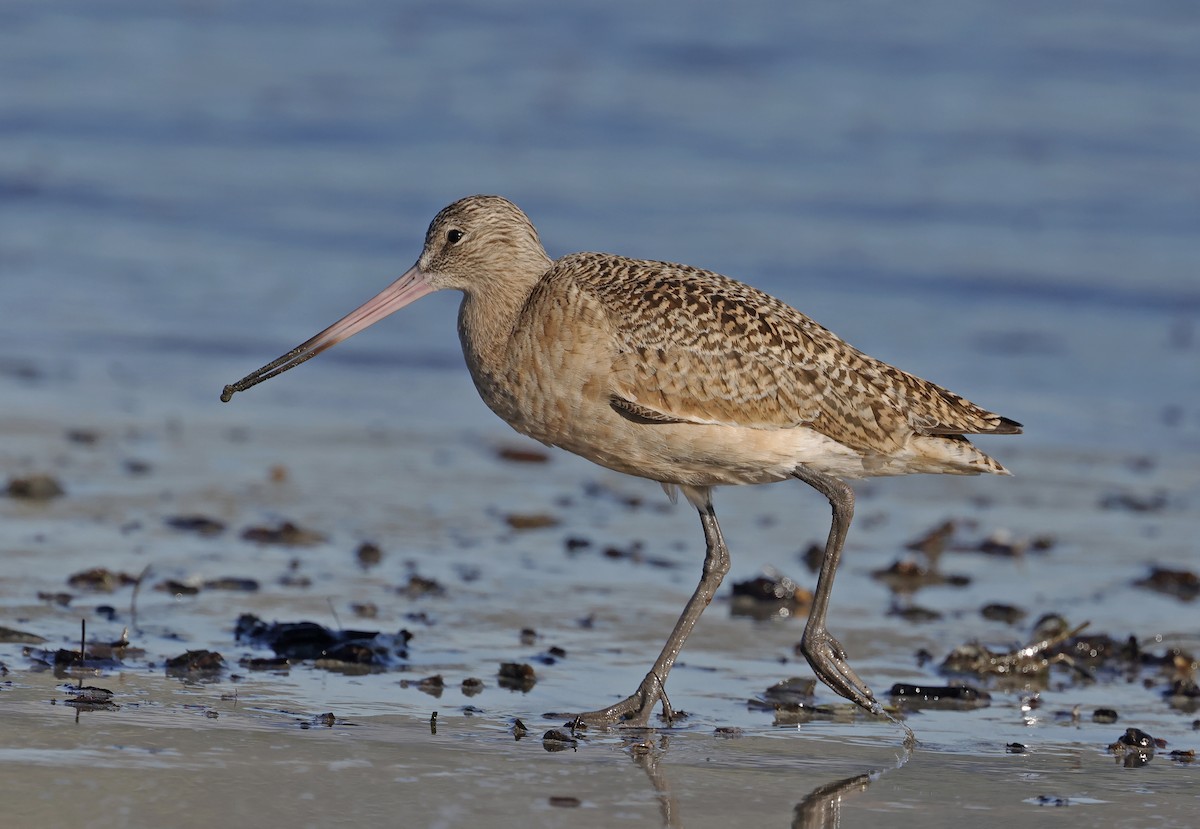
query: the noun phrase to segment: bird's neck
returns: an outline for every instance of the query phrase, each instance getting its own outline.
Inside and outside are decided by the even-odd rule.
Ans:
[[[490,398],[495,386],[506,373],[509,348],[520,313],[540,276],[540,272],[519,280],[510,277],[464,293],[458,316],[458,330],[466,361],[478,389],[487,402],[492,405]]]

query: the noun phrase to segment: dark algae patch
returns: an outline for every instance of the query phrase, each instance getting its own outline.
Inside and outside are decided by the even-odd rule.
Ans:
[[[315,622],[266,622],[253,614],[242,614],[235,626],[235,635],[238,641],[244,641],[273,650],[277,656],[290,662],[312,661],[319,667],[335,670],[340,666],[358,666],[373,669],[384,670],[394,667],[407,658],[407,646],[412,637],[408,631],[402,630],[395,634],[383,634],[378,631],[334,630]]]

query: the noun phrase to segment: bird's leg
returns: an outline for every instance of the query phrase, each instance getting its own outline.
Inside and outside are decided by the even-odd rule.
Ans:
[[[635,726],[646,726],[656,704],[662,700],[664,717],[669,723],[674,715],[664,691],[665,681],[685,642],[704,610],[712,600],[724,577],[730,569],[730,557],[714,512],[705,491],[703,502],[697,505],[705,535],[707,547],[701,579],[695,591],[689,600],[657,660],[636,691],[629,697],[609,707],[579,715],[578,721],[595,725],[610,725],[618,723]]]
[[[812,606],[801,642],[801,649],[818,678],[839,694],[875,715],[883,713],[883,707],[874,697],[870,689],[857,675],[847,662],[844,648],[826,629],[826,617],[832,586],[854,510],[854,492],[846,483],[836,478],[805,467],[798,467],[793,474],[797,478],[815,488],[827,498],[832,508],[832,522],[821,565]]]

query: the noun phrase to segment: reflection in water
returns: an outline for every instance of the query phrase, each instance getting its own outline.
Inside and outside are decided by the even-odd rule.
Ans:
[[[877,771],[854,776],[819,786],[795,806],[792,824],[793,829],[830,829],[840,826],[841,813],[840,809],[843,797],[855,793],[862,793],[878,776]]]
[[[639,741],[632,738],[626,740],[626,749],[635,763],[646,773],[658,797],[662,826],[668,829],[682,829],[683,825],[676,800],[672,795],[665,775],[660,767],[660,762],[669,748],[669,737],[661,734],[657,743],[650,737]]]
[[[796,805],[791,825],[793,829],[835,829],[841,825],[841,804],[845,797],[865,791],[869,785],[883,775],[882,771],[874,770],[818,786]],[[661,734],[656,741],[652,735],[642,739],[632,736],[625,738],[625,749],[634,761],[646,774],[658,797],[662,824],[667,829],[681,829],[684,825],[678,801],[671,792],[667,777],[661,762],[669,749],[669,737]],[[912,746],[906,745],[906,751],[896,767],[904,765],[912,755]]]

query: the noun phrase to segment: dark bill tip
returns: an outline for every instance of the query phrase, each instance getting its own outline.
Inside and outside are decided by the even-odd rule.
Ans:
[[[224,387],[220,397],[222,402],[229,402],[235,393],[243,391],[293,368],[376,322],[402,307],[434,290],[424,273],[414,266],[379,294],[331,326],[287,353],[238,381]]]

